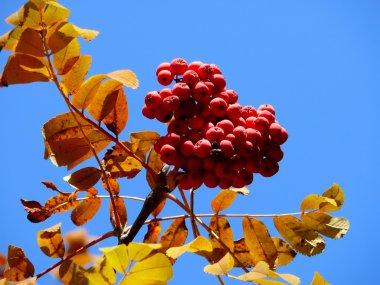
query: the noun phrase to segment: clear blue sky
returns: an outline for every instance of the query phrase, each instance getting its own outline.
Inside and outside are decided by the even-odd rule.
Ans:
[[[258,177],[250,187],[251,195],[240,199],[227,211],[233,213],[280,213],[297,211],[302,198],[311,193],[321,193],[334,182],[338,182],[346,193],[345,206],[335,215],[347,217],[351,222],[351,229],[342,240],[328,240],[324,254],[310,258],[299,255],[292,264],[278,270],[300,276],[303,284],[309,284],[315,271],[319,271],[332,285],[380,284],[373,272],[379,268],[378,221],[379,182],[378,177],[379,144],[378,117],[380,82],[380,16],[380,2],[375,0],[290,1],[231,1],[217,0],[201,1],[72,1],[65,0],[61,3],[72,10],[71,21],[79,26],[100,30],[100,36],[90,43],[82,43],[82,52],[94,56],[90,74],[103,73],[119,69],[133,69],[140,79],[140,89],[127,91],[130,109],[130,120],[122,138],[127,139],[129,132],[154,128],[164,134],[163,124],[143,118],[140,111],[146,92],[160,88],[155,79],[155,68],[160,63],[177,57],[219,64],[226,78],[228,86],[239,93],[241,104],[258,106],[266,102],[274,105],[281,123],[289,131],[289,140],[284,146],[285,155],[277,175],[269,179]],[[39,224],[30,224],[19,201],[20,198],[43,201],[54,194],[41,185],[39,181],[50,180],[66,191],[70,187],[60,179],[68,173],[64,168],[57,168],[43,158],[42,124],[53,116],[67,111],[52,83],[37,83],[0,89],[2,161],[0,165],[0,215],[3,219],[0,237],[0,251],[6,252],[8,244],[21,245],[39,272],[55,261],[44,256],[37,246],[36,232],[62,221],[62,232],[67,232],[74,228],[67,213],[59,215]],[[188,254],[174,265],[175,277],[169,284],[217,284],[215,277],[203,273],[204,259]],[[91,235],[99,235],[109,230],[108,205],[104,204],[102,210],[86,227]],[[123,182],[122,194],[144,197],[148,192],[143,173],[134,180]],[[197,212],[210,212],[209,201],[218,191],[205,188],[198,192]],[[0,20],[13,12],[24,2],[19,0],[0,0]],[[127,203],[131,222],[140,204],[132,201]],[[241,220],[233,220],[232,225],[236,228],[235,237],[241,238]],[[164,214],[182,213],[173,204]],[[55,284],[49,276],[40,280],[38,284]],[[11,27],[1,20],[0,33],[4,33]],[[4,65],[8,53],[1,52],[0,65]],[[268,218],[267,223],[274,236],[272,221]],[[239,282],[226,279],[227,284],[244,284]],[[111,240],[101,246],[111,245],[117,241]]]

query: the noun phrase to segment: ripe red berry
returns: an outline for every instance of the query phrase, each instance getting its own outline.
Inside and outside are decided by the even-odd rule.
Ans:
[[[194,152],[194,145],[191,140],[187,140],[183,142],[180,147],[180,152],[186,157],[190,157]]]
[[[271,139],[275,144],[280,145],[284,143],[287,140],[288,136],[287,131],[277,123],[274,123],[270,125],[269,129],[269,133],[271,137]]]
[[[184,167],[186,164],[186,158],[184,156],[177,153],[177,154],[174,159],[173,164],[175,167],[180,168],[184,168]]]
[[[231,142],[233,145],[236,141],[236,139],[234,134],[230,133],[225,136],[225,140],[227,140]]]
[[[198,141],[202,139],[202,136],[198,131],[194,130],[189,130],[185,136],[185,137],[193,142],[193,144],[197,143]]]
[[[281,161],[283,157],[284,154],[280,146],[276,145],[271,145],[265,152],[265,156],[277,162]]]
[[[201,64],[203,65],[199,66],[198,71],[197,71],[202,80],[210,79],[212,75],[216,73],[220,73],[220,70],[216,68],[215,69],[216,65],[206,64]]]
[[[238,100],[238,96],[237,92],[236,92],[233,90],[226,90],[227,95],[228,93],[229,99],[229,103],[231,104],[235,104]]]
[[[180,102],[178,96],[174,95],[167,97],[166,98],[162,100],[162,105],[164,109],[170,112],[174,112],[179,106]]]
[[[205,136],[206,138],[206,134],[209,129],[214,127],[214,124],[210,122],[205,122],[205,123],[202,128],[201,131],[201,132],[204,138]]]
[[[197,104],[195,110],[195,114],[204,118],[205,119],[207,119],[209,117],[210,113],[210,107],[209,103],[205,102],[201,102]]]
[[[208,140],[204,139],[201,139],[195,144],[194,149],[194,153],[197,157],[202,158],[206,158],[209,156],[211,149],[211,144]]]
[[[165,86],[169,85],[173,81],[174,77],[172,73],[168,70],[162,70],[158,73],[157,78],[158,82],[162,85]]]
[[[203,168],[208,171],[214,171],[215,165],[216,163],[214,158],[210,157],[209,157],[203,160]]]
[[[172,92],[173,91],[169,88],[163,88],[159,93],[162,100],[165,99],[165,98],[173,95]]]
[[[171,70],[174,75],[183,75],[184,73],[187,69],[188,68],[187,63],[184,59],[180,58],[175,58],[177,59],[172,60],[170,64],[170,66]]]
[[[227,92],[225,91],[221,91],[219,92],[214,94],[213,97],[214,98],[222,98],[227,104],[230,103],[230,98]]]
[[[215,93],[215,89],[216,89],[215,85],[210,81],[204,81],[204,82],[209,89],[209,92],[210,96]]]
[[[176,158],[177,154],[176,148],[170,145],[166,144],[164,145],[163,145],[160,151],[161,160],[167,164],[173,165]]]
[[[145,97],[145,103],[148,107],[152,109],[156,109],[161,104],[162,100],[160,94],[156,91],[152,91],[148,93],[147,93]]]
[[[155,117],[155,109],[150,108],[146,105],[145,104],[142,108],[142,113],[146,118],[150,119],[154,119]]]
[[[187,133],[188,129],[188,122],[185,120],[174,120],[169,124],[167,129],[168,133],[176,133],[180,135],[184,135]]]
[[[266,110],[270,112],[274,115],[275,115],[275,110],[273,106],[269,104],[266,104],[259,106],[258,110]]]
[[[174,147],[178,147],[180,145],[181,141],[181,136],[175,133],[168,133],[164,138],[164,143],[170,145]]]
[[[230,188],[233,184],[233,180],[231,179],[225,178],[221,178],[219,181],[219,182],[218,186],[222,189],[226,189]]]
[[[193,87],[198,83],[200,79],[198,74],[193,70],[188,69],[183,75],[182,81],[191,87]]]
[[[242,170],[234,177],[233,182],[233,187],[240,188],[241,188],[252,183],[253,181],[253,174],[245,170]]]
[[[226,101],[221,98],[215,98],[210,101],[210,110],[213,115],[217,117],[221,117],[225,115],[226,114],[228,105],[227,105]]]
[[[203,63],[204,62],[198,61],[194,61],[192,62],[188,65],[188,69],[191,70],[196,71],[194,72],[198,72],[199,68]]]
[[[197,129],[201,129],[204,124],[204,118],[201,116],[195,116],[193,117],[188,120],[189,124],[189,128],[190,126],[191,128],[196,130]]]
[[[226,86],[226,81],[223,76],[224,75],[218,74],[213,74],[210,79],[211,81],[215,86],[217,90],[223,90]]]
[[[241,156],[246,159],[247,159],[253,156],[254,149],[254,145],[249,141],[244,141],[238,145],[238,151]]]
[[[225,161],[220,161],[216,163],[215,168],[215,173],[218,177],[222,179],[223,178],[233,179],[233,178],[236,173],[236,171],[232,169],[230,165]]]
[[[218,127],[213,127],[209,129],[208,129],[206,133],[206,137],[208,141],[212,142],[217,141],[215,142],[219,142],[224,139],[225,135],[223,129],[222,129]]]
[[[221,140],[219,144],[219,148],[220,148],[224,157],[229,158],[234,154],[234,147],[231,141],[227,140]]]
[[[191,188],[196,189],[200,187],[203,183],[204,182],[204,178],[202,173],[201,171],[197,171],[195,172],[190,172],[188,176],[188,182],[191,186]]]
[[[242,113],[242,106],[236,103],[229,105],[227,109],[227,114],[230,119],[233,120],[240,118]]]
[[[215,125],[218,127],[222,128],[224,130],[225,134],[233,133],[232,132],[234,128],[234,127],[233,123],[229,120],[225,119],[220,121]]]
[[[160,64],[159,64],[156,70],[156,76],[158,76],[158,73],[163,70],[167,70],[171,71],[170,68],[170,63],[168,62],[164,62]]]
[[[270,111],[266,110],[259,110],[257,113],[258,117],[263,117],[267,119],[269,123],[270,126],[273,122],[274,124],[275,118],[274,116]]]
[[[251,142],[256,145],[261,145],[263,141],[262,135],[261,134],[258,130],[251,128],[247,128],[246,130],[247,140]]]
[[[173,95],[177,95],[181,101],[184,100],[186,100],[190,98],[191,92],[189,85],[183,82],[178,82],[173,86],[172,91]]]
[[[196,157],[192,157],[188,158],[186,163],[186,167],[190,172],[199,171],[202,169],[202,160],[200,158]]]
[[[269,127],[269,122],[266,118],[262,117],[257,117],[253,122],[252,128],[253,128],[261,132],[261,133],[266,132],[268,131]]]
[[[205,186],[210,187],[208,188],[213,188],[217,187],[219,183],[219,179],[218,178],[215,174],[214,172],[210,171],[206,171],[204,174],[204,182]]]
[[[164,137],[160,137],[155,143],[154,146],[154,150],[157,151],[155,152],[159,154],[161,149],[164,144]]]
[[[279,167],[278,163],[273,160],[269,159],[270,158],[266,158],[262,160],[260,167],[260,174],[265,177],[270,177],[277,173],[279,169]]]
[[[235,139],[238,143],[242,143],[242,142],[246,141],[246,130],[245,128],[241,126],[238,126],[233,129],[233,132],[232,132],[235,137]]]
[[[173,115],[173,112],[170,112],[166,110],[163,108],[157,108],[155,112],[155,117],[156,117],[158,121],[165,123],[170,121]]]
[[[242,109],[242,116],[245,120],[246,119],[250,117],[257,117],[257,112],[255,108],[251,106],[244,106]]]
[[[253,173],[259,173],[260,169],[261,159],[256,155],[254,156],[253,156],[247,160],[246,161],[245,168],[248,172]]]
[[[204,82],[200,81],[195,86],[193,91],[193,95],[194,99],[200,102],[208,101],[211,93],[208,87]]]
[[[183,175],[180,181],[178,186],[180,189],[187,190],[192,188],[192,186],[188,178],[189,174],[184,174],[186,175]]]
[[[241,155],[239,154],[234,154],[231,158],[232,166],[231,166],[233,170],[238,171],[240,171],[245,168],[246,164],[246,159],[243,159]]]

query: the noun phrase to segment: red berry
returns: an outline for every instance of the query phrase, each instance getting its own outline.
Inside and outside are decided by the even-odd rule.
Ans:
[[[250,117],[257,117],[257,112],[255,108],[251,106],[244,106],[242,109],[242,116],[245,120],[246,119]]]
[[[246,141],[246,130],[245,128],[241,126],[238,126],[234,128],[232,133],[233,133],[234,137],[235,135],[235,140],[239,143]]]
[[[213,141],[219,142],[224,139],[225,135],[223,129],[222,129],[218,127],[213,127],[209,129],[208,129],[206,133],[206,138],[211,142],[215,142]]]
[[[233,133],[232,132],[234,128],[234,127],[233,123],[229,120],[225,119],[220,121],[215,125],[218,127],[222,128],[224,130],[225,134]]]
[[[265,156],[277,162],[281,161],[283,157],[284,154],[280,146],[276,145],[271,145],[265,152]]]
[[[232,121],[235,127],[238,126],[246,127],[246,122],[244,118],[243,117],[239,117],[235,119],[232,119]]]
[[[254,145],[249,141],[244,141],[238,145],[238,151],[241,156],[246,159],[251,157],[252,155],[253,157]]]
[[[271,137],[271,139],[275,144],[280,145],[284,143],[287,140],[288,136],[287,131],[277,123],[274,123],[270,125],[269,129],[269,133]]]
[[[184,168],[184,167],[186,164],[186,158],[184,156],[177,153],[177,157],[176,155],[175,158],[173,162],[173,165],[178,168]]]
[[[204,62],[198,61],[194,61],[192,62],[188,65],[188,69],[191,70],[196,71],[194,72],[198,72],[199,68],[203,63]]]
[[[186,135],[186,138],[192,141],[193,143],[194,144],[198,142],[198,141],[202,139],[202,136],[198,131],[194,130],[189,130]]]
[[[173,95],[172,92],[173,91],[169,88],[166,88],[162,89],[159,93],[162,100],[165,99],[165,98]]]
[[[180,145],[181,141],[181,136],[175,133],[168,133],[164,138],[164,143],[170,145],[174,147],[178,147]]]
[[[209,129],[214,127],[214,124],[210,122],[205,122],[205,123],[202,128],[201,132],[204,138],[205,136],[206,138],[206,134]]]
[[[178,96],[174,95],[173,96],[165,97],[167,98],[163,99],[162,104],[163,108],[168,111],[173,112],[179,107],[180,102]]]
[[[219,181],[219,182],[218,186],[222,189],[226,189],[230,188],[233,184],[233,180],[231,179],[225,178],[221,178]]]
[[[210,107],[209,103],[205,102],[201,102],[196,105],[195,113],[199,116],[203,117],[204,118],[208,118],[210,114]]]
[[[216,163],[214,159],[215,158],[209,157],[203,160],[203,168],[208,171],[214,171],[215,165]]]
[[[190,127],[193,129],[198,129],[202,128],[202,127],[204,124],[204,118],[200,116],[195,116],[193,117],[188,120],[189,124],[189,128]]]
[[[226,90],[227,95],[228,93],[229,99],[229,103],[231,104],[235,104],[238,100],[238,96],[237,92],[236,92],[233,90]]]
[[[170,72],[170,63],[166,62],[162,62],[164,63],[159,64],[156,70],[156,76],[158,76],[158,73],[163,70],[169,70]]]
[[[259,110],[257,113],[258,117],[263,117],[267,119],[269,123],[270,126],[273,122],[274,124],[275,119],[274,115],[269,111],[265,110]]]
[[[210,91],[206,84],[204,82],[200,81],[201,82],[198,82],[194,88],[193,92],[193,96],[195,100],[200,101],[198,102],[208,101],[210,96]]]
[[[158,82],[162,85],[165,86],[169,85],[173,81],[174,77],[172,73],[168,70],[162,70],[158,73],[157,78]]]
[[[261,105],[258,109],[259,110],[266,110],[270,112],[274,115],[275,115],[275,110],[273,106],[269,104],[263,104],[265,105]]]
[[[260,166],[260,174],[265,177],[270,177],[277,173],[279,169],[279,167],[278,163],[273,160],[266,158],[267,159],[263,159]]]
[[[227,158],[230,158],[234,153],[234,147],[231,141],[227,140],[221,140],[219,144],[219,146],[222,152],[222,155]]]
[[[230,133],[226,135],[225,138],[227,140],[234,144],[236,140],[235,135],[231,133]]]
[[[155,152],[159,154],[161,149],[164,144],[164,137],[160,137],[155,143],[154,146],[154,150],[157,151]]]
[[[200,79],[198,74],[193,70],[187,70],[183,75],[182,81],[191,87],[193,87],[198,83]]]
[[[234,154],[231,158],[232,166],[231,166],[233,170],[238,171],[240,171],[245,168],[246,164],[246,159],[244,159],[239,155],[241,154]]]
[[[149,108],[156,109],[161,104],[162,100],[160,94],[156,91],[152,91],[148,93],[147,93],[145,97],[145,103]]]
[[[218,74],[213,74],[210,79],[213,84],[214,82],[215,88],[219,90],[223,90],[226,86],[226,81],[223,76],[224,75]]]
[[[222,73],[219,67],[215,64],[210,64],[210,66],[213,70],[213,74],[222,74]]]
[[[189,140],[187,140],[183,142],[180,147],[180,152],[186,157],[190,157],[194,152],[194,144]]]
[[[261,159],[256,155],[255,155],[247,160],[246,161],[245,169],[249,172],[252,173],[258,173],[260,170]]]
[[[197,157],[201,158],[205,158],[209,156],[211,149],[211,144],[208,140],[204,139],[201,139],[195,144],[194,149],[194,153]]]
[[[217,117],[221,117],[225,115],[226,114],[228,105],[227,105],[226,101],[221,98],[215,98],[210,101],[210,110],[213,115]]]
[[[188,125],[187,121],[183,120],[173,120],[168,126],[167,131],[168,129],[168,133],[176,133],[180,135],[184,135],[187,133],[188,129]]]
[[[215,174],[220,178],[224,178],[233,179],[233,178],[236,173],[226,161],[221,161],[215,164]]]
[[[199,66],[198,71],[197,71],[202,80],[210,79],[214,72],[215,67],[209,64],[201,64],[203,65]]]
[[[196,171],[200,171],[202,168],[202,160],[200,158],[196,157],[190,157],[189,159],[188,157],[186,164],[186,168],[191,172]]]
[[[246,130],[247,140],[251,142],[256,145],[261,145],[263,141],[262,135],[261,134],[258,130],[251,128],[247,128]]]
[[[177,82],[173,87],[172,91],[173,95],[177,95],[181,101],[184,100],[186,100],[190,98],[191,92],[189,85],[183,82]]]
[[[170,112],[166,110],[163,108],[157,108],[155,112],[155,117],[156,117],[158,121],[165,123],[170,121],[173,115],[173,112]]]
[[[198,171],[194,172],[189,173],[188,178],[188,182],[191,186],[191,188],[196,189],[200,187],[203,183],[204,179],[202,172]]]
[[[261,132],[261,133],[266,132],[268,131],[269,127],[269,122],[266,118],[262,117],[257,117],[254,121],[252,127],[253,128]]]
[[[231,101],[229,101],[230,99],[228,93],[226,91],[222,91],[220,92],[219,92],[213,95],[213,98],[222,98],[227,104]]]
[[[151,108],[150,108],[146,105],[145,104],[142,108],[142,114],[149,119],[154,119],[155,117],[155,110]]]
[[[227,114],[230,119],[233,120],[240,118],[242,113],[242,106],[236,103],[228,106],[227,110]]]
[[[170,145],[166,144],[164,145],[163,145],[160,151],[161,160],[167,164],[173,165],[175,158],[176,160],[177,153],[176,148]]]
[[[210,96],[215,93],[215,85],[210,81],[204,81],[204,82],[209,89],[209,92]]]
[[[180,58],[175,58],[177,59],[172,60],[170,64],[170,66],[171,70],[174,75],[183,75],[184,73],[187,69],[188,68],[187,63],[184,59]]]
[[[241,188],[252,183],[253,181],[253,174],[245,170],[242,170],[234,177],[233,182],[233,187],[240,188]]]
[[[192,186],[188,178],[190,176],[187,174],[185,174],[181,179],[178,186],[181,189],[187,190],[192,188]]]
[[[215,172],[210,171],[206,171],[204,174],[204,182],[205,186],[210,187],[208,188],[213,188],[217,187],[219,183],[219,179],[218,178],[214,173]]]

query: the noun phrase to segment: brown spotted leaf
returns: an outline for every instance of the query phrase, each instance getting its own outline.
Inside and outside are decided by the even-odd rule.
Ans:
[[[61,232],[61,224],[56,225],[49,228],[38,232],[37,237],[38,244],[40,248],[43,252],[46,255],[53,258],[63,258],[65,253],[65,248],[62,235]]]
[[[51,213],[43,206],[38,202],[36,201],[29,201],[22,199],[21,198],[21,202],[23,205],[25,210],[28,214],[27,216],[28,220],[34,223],[42,222],[51,216]]]
[[[37,57],[42,57],[45,55],[44,52],[43,43],[41,38],[38,32],[32,29],[18,26],[7,34],[9,36],[2,36],[5,37],[1,40],[3,49],[23,54],[26,54]]]
[[[211,202],[211,207],[215,214],[216,213],[217,213],[224,210],[230,206],[234,201],[236,199],[237,193],[237,192],[227,189],[222,189],[218,194]]]
[[[80,46],[78,41],[76,40],[76,36],[75,31],[70,23],[64,22],[59,22],[47,28],[46,38],[47,40],[48,46],[51,52],[54,56],[59,53],[61,54],[57,57],[66,57],[65,52],[71,51],[72,55],[74,50],[75,52],[76,56],[79,57]],[[68,47],[75,39],[76,43],[73,43],[75,50],[68,49]],[[69,52],[68,57],[70,58],[74,58],[72,57]],[[59,70],[59,74],[62,74],[61,70]],[[62,69],[64,65],[60,65]]]
[[[63,90],[66,95],[74,93],[78,91],[86,76],[89,70],[91,64],[92,58],[91,56],[87,55],[80,55],[73,65],[71,67],[69,71],[61,76],[61,81],[63,89]]]
[[[89,198],[84,200],[72,211],[71,215],[71,219],[75,225],[80,226],[86,223],[92,219],[98,211],[101,205],[101,199],[97,197],[87,197]]]
[[[72,260],[67,260],[60,266],[59,271],[59,276],[61,280],[62,280],[64,284],[88,284],[88,280],[85,276],[85,269],[74,261]]]
[[[344,236],[347,232],[350,226],[349,221],[342,217],[334,217],[325,213],[319,212],[311,212],[306,214],[302,214],[301,217],[302,220],[307,226],[323,235],[334,239],[338,239]]]
[[[24,27],[31,28],[37,30],[41,30],[42,28],[40,25],[40,18],[39,7],[30,1],[29,1],[17,11],[8,17],[6,18],[6,22],[12,25],[19,26],[17,25],[21,25]]]
[[[278,231],[284,238],[294,249],[302,254],[309,256],[315,255],[320,253],[324,250],[325,246],[325,242],[321,236],[314,230],[310,229],[307,225],[300,220],[295,217],[290,215],[284,216],[276,216],[274,219],[274,225]]]
[[[224,218],[214,214],[210,221],[209,227],[219,238],[231,251],[234,249],[234,243],[233,232],[228,220]],[[214,250],[213,253],[213,260],[216,261],[223,257],[227,252],[225,248],[218,240],[214,235],[210,234],[210,240]]]
[[[118,214],[122,228],[126,225],[127,221],[127,212],[125,203],[123,198],[116,196],[115,195],[114,199],[116,210]],[[112,205],[112,204],[111,200],[109,206],[110,215],[110,219],[111,221],[113,225],[115,223],[113,221],[115,221],[114,212]]]
[[[92,167],[86,167],[84,168],[79,170],[63,178],[64,180],[74,187],[81,190],[85,190],[90,188],[93,186],[100,180],[102,173],[98,168]]]
[[[45,59],[35,57],[25,54],[11,54],[8,58],[8,60],[5,66],[1,79],[1,85],[6,86],[13,84],[21,84],[41,81],[42,82],[47,82],[51,80]]]
[[[239,261],[246,267],[252,267],[255,265],[255,261],[253,256],[252,256],[248,247],[247,246],[244,238],[239,239],[241,240],[235,241],[234,242],[234,254]],[[240,265],[239,264],[235,264],[236,267],[240,267]]]
[[[107,74],[109,78],[111,78],[118,81],[124,85],[124,86],[129,87],[133,89],[135,89],[139,86],[139,82],[135,73],[130,70],[117,70],[119,71],[114,71]]]
[[[146,243],[156,243],[158,242],[158,238],[161,232],[161,225],[160,221],[156,220],[152,220],[148,225],[147,233],[145,234],[143,242]]]
[[[157,132],[151,131],[143,131],[139,132],[134,132],[130,134],[131,143],[132,147],[132,151],[135,153],[140,153],[144,155],[145,156],[146,154],[153,145],[160,137],[160,136]]]
[[[80,227],[70,232],[65,234],[66,251],[66,255],[70,255],[72,254],[87,244],[94,239],[94,237],[90,237],[87,232],[83,227]],[[95,261],[97,257],[91,254],[88,250],[89,249],[86,249],[75,255],[72,259],[79,265],[84,266],[91,262]]]
[[[5,278],[10,281],[21,281],[34,275],[34,266],[25,255],[24,251],[20,247],[9,245],[8,248],[8,265],[9,267],[5,270],[4,275]]]
[[[106,125],[107,129],[108,129],[116,135],[119,135],[124,129],[127,123],[129,115],[127,100],[124,90],[122,88],[118,90],[117,95],[116,101],[113,107],[109,113],[103,118],[102,122]]]
[[[76,195],[68,194],[64,194],[60,193],[59,195],[55,196],[52,197],[47,200],[45,204],[45,209],[49,211],[49,213],[53,214],[54,213],[59,213],[66,212],[74,208],[79,205],[79,203],[76,199]]]
[[[291,247],[290,245],[280,238],[276,237],[272,237],[273,242],[277,250],[278,256],[276,263],[277,266],[284,266],[290,263],[294,258],[297,254]]]
[[[163,234],[160,240],[160,244],[161,244],[163,249],[167,249],[171,247],[182,246],[185,242],[188,234],[188,230],[186,226],[185,219],[186,218],[181,217],[176,219],[173,222]]]

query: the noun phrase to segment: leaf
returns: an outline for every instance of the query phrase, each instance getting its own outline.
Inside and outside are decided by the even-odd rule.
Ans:
[[[59,276],[65,285],[66,284],[87,284],[87,279],[85,276],[85,271],[83,267],[79,265],[75,262],[71,260],[67,260],[60,266],[59,271]]]
[[[51,26],[47,27],[46,38],[48,46],[52,54],[60,53],[62,56],[68,50],[68,46],[74,41],[77,42],[73,44],[75,49],[72,49],[79,58],[80,45],[76,37],[77,35],[71,23],[63,22],[59,22]],[[69,58],[74,58],[73,56]]]
[[[160,241],[160,245],[161,243],[163,249],[167,249],[171,247],[182,246],[185,242],[188,234],[188,230],[186,226],[185,219],[184,217],[179,217],[181,218],[176,218],[164,233],[161,238]]]
[[[276,237],[272,237],[273,242],[276,247],[278,255],[278,257],[276,261],[276,266],[284,266],[291,262],[293,260],[297,253],[290,247],[290,245],[280,238]]]
[[[82,190],[84,190],[88,189],[92,187],[100,180],[102,173],[98,168],[92,167],[86,167],[84,168],[79,170],[69,175],[64,177],[63,179],[75,188]]]
[[[50,26],[57,22],[61,22],[66,20],[69,16],[71,11],[56,2],[52,1],[49,1],[47,6],[46,7],[44,12],[42,18],[43,23],[47,26]]]
[[[37,31],[32,29],[18,26],[7,34],[2,36],[3,37],[1,46],[6,50],[12,51],[23,54],[26,54],[37,57],[42,57],[45,55],[44,52],[43,44],[42,40]]]
[[[277,250],[265,225],[260,221],[253,218],[243,217],[243,229],[244,237],[246,244],[249,249],[251,254],[254,258],[254,264],[260,261],[264,261],[269,264],[270,268],[274,268],[277,257]]]
[[[311,212],[306,214],[302,214],[301,217],[302,221],[309,227],[325,236],[335,239],[338,239],[344,236],[347,232],[350,226],[349,221],[342,217],[334,217],[325,213],[317,212]]]
[[[237,193],[237,192],[227,189],[223,189],[225,190],[221,190],[218,194],[211,202],[211,207],[215,214],[216,213],[217,213],[224,210],[230,206],[234,201],[236,199]]]
[[[11,54],[8,58],[8,60],[5,66],[1,79],[1,84],[4,86],[15,84],[21,84],[41,81],[42,82],[46,82],[51,81],[46,61],[43,59],[24,54]]]
[[[208,252],[212,252],[212,246],[209,240],[202,236],[199,236],[190,242],[182,246],[176,247],[171,247],[166,251],[166,255],[170,257],[171,258],[176,259],[180,256],[186,252],[190,252],[194,253],[203,252],[201,253]]]
[[[108,129],[116,135],[119,135],[124,129],[127,123],[129,114],[128,109],[127,99],[125,93],[123,89],[119,89],[115,104],[114,104],[113,108],[102,120]]]
[[[325,205],[328,203],[334,207],[338,206],[337,205],[335,200],[325,197],[314,194],[311,194],[306,197],[303,200],[300,206],[301,211],[304,212],[308,210],[314,209],[318,209],[322,206],[320,205]]]
[[[233,232],[229,223],[227,219],[217,216],[219,215],[215,215],[211,218],[209,227],[231,251],[234,249],[234,243]],[[217,238],[210,234],[210,240],[214,250],[213,252],[214,260],[218,260],[225,255],[227,251],[224,246],[220,244]]]
[[[87,271],[83,274],[89,281],[88,285],[89,284],[106,284],[111,285],[116,283],[116,274],[114,270],[110,264],[104,256],[98,260],[93,266],[86,270]]]
[[[144,259],[150,255],[154,250],[162,248],[160,244],[156,244],[138,243],[132,242],[134,243],[130,243],[127,247],[127,252],[128,258],[132,261],[140,261]]]
[[[24,5],[17,11],[8,17],[6,18],[6,22],[12,25],[19,26],[19,25],[27,28],[31,28],[37,30],[41,30],[40,21],[40,14],[38,10],[38,8],[35,4],[31,2],[28,2]]]
[[[88,236],[87,231],[83,228],[78,228],[70,232],[65,235],[66,251],[66,255],[68,256],[72,254],[90,242],[95,238]],[[86,249],[75,255],[72,259],[75,263],[79,265],[84,266],[98,258],[98,257],[92,254]]]
[[[80,45],[77,39],[70,39],[70,40],[67,45],[61,48],[57,48],[57,50],[59,50],[54,53],[53,61],[53,65],[56,69],[58,75],[62,75],[65,69],[66,71],[70,70],[72,65],[75,63],[75,59],[79,58],[80,52]],[[73,99],[74,101],[74,96]]]
[[[116,210],[118,214],[122,228],[126,225],[127,221],[127,213],[125,203],[123,198],[116,196],[115,195],[114,199],[116,207]],[[112,203],[110,200],[109,209],[110,213],[110,217],[111,221],[115,220],[114,213],[112,205]]]
[[[24,251],[20,247],[9,245],[8,248],[8,265],[9,267],[5,270],[4,275],[5,278],[10,281],[21,281],[34,275],[34,266],[25,255]]]
[[[342,206],[344,202],[344,193],[340,187],[335,183],[329,189],[324,192],[321,196],[314,194],[309,195],[305,197],[300,206],[301,211],[303,212],[307,210],[315,209],[319,209],[319,211],[324,212],[331,212],[339,210]]]
[[[60,193],[59,195],[55,196],[52,197],[47,200],[45,204],[45,209],[46,209],[51,213],[59,213],[66,212],[74,208],[79,205],[79,203],[76,199],[76,195],[66,194],[64,194]]]
[[[44,230],[38,232],[37,237],[38,244],[40,248],[43,252],[46,255],[53,258],[63,258],[65,253],[65,248],[62,235],[61,232],[61,225],[60,223],[56,225]]]
[[[87,55],[80,55],[68,72],[62,75],[61,80],[63,90],[66,95],[77,92],[87,74],[91,64],[92,58],[91,56]]]
[[[154,171],[154,172],[158,174],[162,169],[162,168],[164,165],[161,159],[159,154],[152,148],[148,156],[147,163]],[[151,189],[154,189],[155,185],[156,184],[154,179],[148,170],[146,173],[146,179]]]
[[[74,25],[72,25],[75,31],[77,32],[78,36],[80,36],[87,41],[91,41],[92,40],[97,36],[98,36],[99,32],[95,30],[85,29],[78,27]]]
[[[242,195],[249,195],[250,191],[245,187],[241,187],[243,188],[232,188],[228,190],[230,190]]]
[[[235,256],[240,262],[243,266],[248,267],[253,267],[255,264],[254,259],[250,252],[248,247],[247,246],[244,238],[242,238],[234,242],[234,251],[233,251]],[[235,267],[242,267],[238,264],[235,264]]]
[[[67,165],[68,169],[72,168],[83,161],[93,156],[91,149],[83,135],[83,132],[85,134],[97,153],[105,148],[110,142],[107,136],[95,129],[91,124],[80,117],[77,116],[80,126],[78,124],[71,113],[65,113],[55,117],[44,124],[43,129],[43,134],[45,141],[45,159],[49,157],[55,166],[62,166]]]
[[[204,272],[215,275],[227,275],[228,271],[232,269],[234,266],[234,260],[232,256],[228,253],[216,263],[209,265],[205,266],[204,268]]]
[[[300,220],[290,215],[284,216],[276,216],[274,219],[274,224],[279,233],[285,238],[295,250],[305,255],[312,256],[320,253],[324,250],[325,246],[325,242],[321,236],[307,226]]]
[[[98,197],[89,197],[88,199],[84,200],[73,210],[71,215],[71,219],[75,225],[80,226],[86,223],[93,218],[98,211],[101,205],[102,200]]]
[[[161,231],[161,225],[160,221],[156,220],[151,220],[149,224],[148,223],[148,228],[147,232],[144,237],[144,243],[157,243],[159,235],[160,235]]]
[[[166,199],[167,200],[165,197],[151,213],[152,216],[157,217],[161,212],[163,210],[166,203]]]
[[[95,75],[88,78],[80,87],[79,91],[73,94],[72,98],[72,102],[75,107],[82,110],[86,109],[88,105],[92,102],[92,100],[98,91],[99,88],[101,83],[106,77],[105,75],[101,74],[97,75]]]
[[[100,248],[99,250],[104,253],[105,257],[111,266],[118,272],[123,274],[126,273],[125,270],[128,266],[130,262],[129,255],[128,257],[127,250],[127,246],[123,244],[120,244],[120,245],[112,247],[104,248]]]
[[[21,198],[21,202],[23,205],[25,210],[28,214],[27,216],[28,220],[34,223],[42,222],[51,216],[51,213],[45,209],[46,208],[39,203],[35,201],[29,201],[22,199]]]
[[[160,136],[157,132],[151,131],[143,131],[139,132],[134,132],[130,134],[131,143],[132,147],[132,151],[135,153],[140,153],[144,155],[145,156],[146,154],[153,145],[160,137]]]
[[[48,189],[50,189],[54,191],[60,192],[60,191],[54,183],[49,181],[42,181],[41,183],[45,185]]]
[[[124,85],[124,86],[129,87],[133,89],[135,89],[139,86],[139,82],[135,74],[135,73],[130,70],[117,70],[119,71],[114,71],[107,74],[109,78],[111,78],[118,81]]]
[[[109,176],[107,176],[107,179],[104,179],[102,176],[102,184],[103,186],[106,190],[114,195],[118,195],[120,191],[120,187],[118,181]],[[106,175],[108,175],[107,173]]]
[[[330,285],[330,283],[329,283],[317,272],[315,272],[312,282],[310,285]]]

